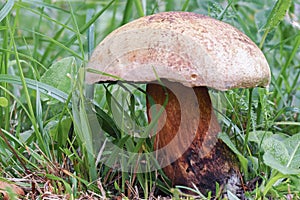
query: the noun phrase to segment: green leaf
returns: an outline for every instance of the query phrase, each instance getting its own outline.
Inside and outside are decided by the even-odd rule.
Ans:
[[[277,26],[284,18],[285,15],[291,4],[292,0],[277,0],[277,1],[272,10],[269,16],[268,15],[267,23],[265,24],[263,29],[266,30],[271,30]]]
[[[69,93],[71,89],[71,80],[69,76],[72,72],[72,70],[75,66],[75,58],[73,57],[67,57],[55,63],[45,72],[41,78],[41,82],[45,83],[54,87],[66,93]]]
[[[288,165],[286,166],[289,167],[299,169],[300,169],[300,133],[297,134],[285,140],[284,143],[288,150],[291,156],[290,156]]]
[[[45,127],[44,129],[61,145],[66,144],[68,137],[68,135],[66,134],[62,134],[63,133],[68,133],[71,125],[71,119],[69,118],[65,118],[60,121],[55,120],[51,120]],[[62,137],[60,137],[60,135],[64,136]]]
[[[8,105],[8,100],[4,97],[0,97],[0,107],[7,107]]]
[[[120,138],[121,134],[119,129],[117,125],[116,125],[114,120],[106,113],[99,107],[96,104],[95,107],[97,118],[100,124],[102,129],[111,136],[115,138]]]
[[[272,132],[264,131],[252,131],[254,132],[249,132],[249,136],[248,141],[257,143],[259,145],[263,143],[263,141],[272,136],[273,134]]]
[[[296,134],[291,137],[283,137],[282,135],[276,134],[269,138],[265,140],[264,145],[261,147],[264,149],[265,153],[263,156],[264,161],[266,165],[270,166],[272,168],[277,170],[283,174],[287,175],[292,174],[300,174],[300,133]]]
[[[262,145],[263,150],[264,148],[265,154],[272,155],[273,158],[278,161],[278,163],[283,165],[287,163],[288,161],[289,153],[287,149],[282,141],[277,139],[273,137],[271,137],[267,139],[266,140],[263,146]]]
[[[263,157],[265,164],[269,166],[274,169],[278,170],[280,172],[285,175],[298,174],[300,174],[300,169],[296,169],[288,167],[285,166],[278,161],[278,157],[280,157],[275,155],[270,151],[268,152],[266,152]]]

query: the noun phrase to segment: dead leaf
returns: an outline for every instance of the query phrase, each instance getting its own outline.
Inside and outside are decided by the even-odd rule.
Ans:
[[[22,196],[26,195],[25,194],[23,190],[23,189],[18,186],[14,184],[9,183],[1,181],[0,182],[0,193],[2,193],[4,197],[3,199],[5,200],[9,200],[9,196],[7,192],[8,188],[9,189],[15,193],[16,194]]]

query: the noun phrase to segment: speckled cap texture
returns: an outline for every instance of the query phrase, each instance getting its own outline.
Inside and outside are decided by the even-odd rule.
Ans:
[[[123,80],[135,82],[150,82],[162,78],[181,83],[188,87],[205,86],[219,90],[225,90],[236,88],[267,87],[270,81],[270,70],[266,59],[260,49],[244,34],[232,26],[228,24],[206,16],[188,12],[164,12],[137,19],[117,29],[108,35],[95,49],[88,64],[87,68],[91,68],[114,76],[110,76],[87,72],[86,78],[86,82],[90,84],[98,82],[112,81],[117,80],[113,77],[118,77]]]

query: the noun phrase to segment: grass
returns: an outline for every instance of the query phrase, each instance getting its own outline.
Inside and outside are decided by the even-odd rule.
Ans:
[[[247,34],[263,51],[269,63],[272,73],[272,80],[269,88],[238,89],[220,93],[211,91],[224,133],[221,137],[226,143],[238,155],[245,182],[246,197],[250,199],[300,199],[299,149],[300,143],[300,89],[299,85],[300,67],[300,35],[299,28],[300,4],[299,0],[287,1],[256,0],[252,1],[228,1],[150,0],[72,1],[30,0],[1,1],[0,6],[0,126],[1,130],[0,147],[0,175],[3,179],[15,182],[25,190],[27,199],[38,198],[76,199],[83,198],[110,198],[119,196],[125,198],[157,198],[161,195],[175,198],[186,197],[178,188],[171,188],[170,183],[161,170],[146,172],[149,167],[146,162],[143,166],[136,165],[138,159],[155,159],[151,156],[139,158],[133,153],[153,151],[153,142],[147,135],[146,125],[144,84],[136,86],[104,84],[86,89],[83,83],[84,68],[94,47],[113,30],[126,23],[142,16],[164,11],[181,10],[205,14],[231,24]],[[205,197],[195,188],[191,188],[202,198],[210,198],[209,194]],[[138,138],[131,138],[129,134],[143,134]],[[121,166],[126,166],[122,171],[112,170]],[[68,76],[60,73],[63,68]],[[132,127],[133,123],[139,126]],[[117,159],[119,163],[113,162]]]

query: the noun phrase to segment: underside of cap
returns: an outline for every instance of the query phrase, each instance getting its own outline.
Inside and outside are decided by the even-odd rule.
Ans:
[[[102,73],[95,73],[87,72],[86,78],[86,82],[90,84],[98,82],[113,81],[118,79],[135,82],[150,82],[162,78],[181,83],[188,87],[205,86],[219,90],[226,90],[234,88],[249,88],[258,86],[265,87],[270,83],[270,70],[266,59],[260,49],[244,34],[232,26],[228,24],[206,16],[188,12],[164,12],[140,18],[129,23],[117,29],[107,36],[96,48],[88,64],[87,68],[96,70]]]

